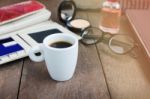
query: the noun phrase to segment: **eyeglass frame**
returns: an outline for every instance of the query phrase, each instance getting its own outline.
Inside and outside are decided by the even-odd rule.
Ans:
[[[87,27],[81,35],[81,39],[82,37],[81,42],[85,45],[92,45],[102,42],[104,40],[106,39],[104,39],[106,35],[107,35],[111,36],[108,38],[108,44],[107,44],[110,50],[115,53],[121,55],[127,54],[127,53],[131,52],[134,48],[138,47],[138,45],[133,38],[129,36],[126,34],[112,34],[108,32],[105,32],[100,29],[96,27],[89,27],[88,29]],[[118,35],[122,35],[130,37],[133,41],[133,45],[131,49],[123,53],[118,53],[112,50],[113,49],[109,46],[111,46],[110,43],[113,37],[117,36]],[[86,30],[88,30],[89,29],[96,29],[102,33],[101,37],[97,37],[99,38],[98,41],[97,41],[94,43],[88,44],[83,41],[83,34],[84,34]],[[97,36],[99,35],[94,35]]]

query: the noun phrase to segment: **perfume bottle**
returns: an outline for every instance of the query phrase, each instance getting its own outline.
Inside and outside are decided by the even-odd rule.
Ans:
[[[104,2],[102,6],[101,13],[102,11],[100,23],[99,27],[102,31],[107,32],[114,34],[119,32],[120,23],[121,9],[119,2],[116,0],[108,0]]]

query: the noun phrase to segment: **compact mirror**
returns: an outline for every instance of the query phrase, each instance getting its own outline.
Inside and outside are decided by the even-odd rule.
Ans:
[[[89,21],[79,18],[78,19],[74,19],[74,18],[76,14],[76,6],[74,2],[70,0],[65,0],[67,1],[63,1],[60,5],[58,9],[58,14],[60,21],[61,21],[66,25],[68,29],[74,32],[79,34],[80,35],[81,35],[81,31],[82,33],[86,28],[90,27],[90,25]]]
[[[59,18],[61,21],[66,23],[67,22],[73,19],[75,15],[76,10],[75,12],[76,8],[75,3],[72,1],[63,1],[60,5],[58,9],[58,14]]]

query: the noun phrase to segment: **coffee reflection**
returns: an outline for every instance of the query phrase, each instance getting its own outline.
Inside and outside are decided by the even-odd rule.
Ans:
[[[57,48],[67,48],[72,46],[72,44],[68,42],[64,41],[59,41],[55,42],[49,45],[50,47]]]

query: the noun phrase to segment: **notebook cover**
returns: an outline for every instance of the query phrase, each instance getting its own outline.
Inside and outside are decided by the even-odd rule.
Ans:
[[[42,4],[36,1],[25,1],[23,2],[14,4],[5,6],[4,7],[0,7],[0,25],[13,21],[14,21],[21,18],[35,13],[40,11],[41,10],[45,8],[46,7]]]
[[[23,48],[14,40],[10,37],[4,39],[0,39],[0,57],[6,55],[19,51],[23,50]]]
[[[7,34],[11,32],[18,31],[16,30],[22,29],[26,27],[28,27],[42,22],[46,21],[50,18],[51,14],[51,12],[46,9],[43,9],[37,13],[27,16],[12,22],[6,24],[0,25],[0,35],[3,34]]]
[[[127,16],[137,36],[145,50],[150,60],[150,10],[127,10],[126,13]]]

